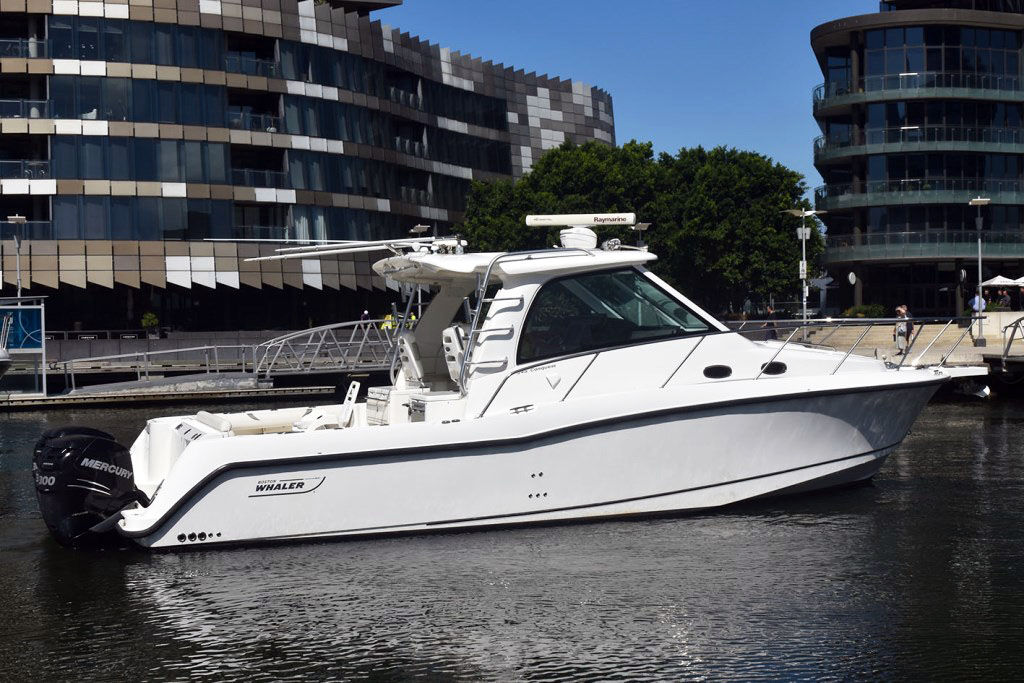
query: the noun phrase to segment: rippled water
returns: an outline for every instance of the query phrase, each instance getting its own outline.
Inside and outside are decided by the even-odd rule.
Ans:
[[[1024,660],[1024,403],[932,404],[871,486],[751,504],[715,513],[661,519],[172,554],[119,551],[89,554],[68,551],[51,542],[37,513],[30,478],[30,445],[43,429],[65,423],[93,424],[129,440],[153,409],[0,415],[0,680],[49,679],[378,679],[848,678],[1018,677]]]

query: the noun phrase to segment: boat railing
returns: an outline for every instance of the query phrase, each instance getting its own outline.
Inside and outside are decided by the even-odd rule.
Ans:
[[[481,316],[485,304],[511,300],[518,300],[521,306],[524,301],[523,297],[496,297],[488,298],[486,294],[494,269],[498,264],[526,260],[560,258],[568,256],[593,256],[593,252],[580,248],[562,248],[557,250],[547,249],[501,253],[492,258],[483,274],[478,276],[475,292],[476,301],[470,319],[470,328],[465,341],[465,348],[459,369],[457,385],[461,395],[466,396],[466,373],[471,366],[485,364],[507,364],[508,360],[494,359],[481,363],[472,360],[476,339],[481,334],[488,331],[481,330]],[[501,328],[506,333],[514,333],[514,328]]]
[[[946,366],[952,355],[971,331],[971,323],[983,316],[962,316],[957,317],[867,318],[829,318],[802,320],[757,320],[743,321],[729,330],[742,335],[753,335],[766,336],[781,331],[790,330],[789,334],[769,361],[763,365],[755,379],[759,379],[789,345],[800,345],[815,348],[838,350],[825,344],[840,330],[863,328],[830,373],[834,375],[856,351],[871,330],[880,327],[896,328],[900,323],[913,323],[914,331],[897,362],[886,360],[895,370],[902,370],[912,355],[925,328],[941,326],[939,330],[909,364],[911,368],[920,366],[926,356],[952,325],[963,325],[963,331],[950,346],[940,353],[937,362],[927,364],[936,367]],[[819,341],[812,340],[815,333],[827,331],[826,335]],[[799,340],[795,339],[798,333],[802,333]],[[1024,337],[1024,326],[1020,330]],[[1022,318],[1018,323],[1024,323]]]

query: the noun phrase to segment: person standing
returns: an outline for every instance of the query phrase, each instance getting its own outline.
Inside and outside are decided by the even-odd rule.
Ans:
[[[897,348],[896,355],[900,356],[905,353],[907,345],[907,324],[905,318],[906,309],[901,305],[896,307],[895,311],[899,320],[894,327],[893,338]]]
[[[1011,301],[1010,296],[1008,290],[1004,289],[1005,290],[1001,290],[1001,295],[999,301],[999,305],[1009,310],[1010,309]]]
[[[763,327],[767,329],[765,339],[768,340],[778,340],[777,326],[775,322],[777,317],[774,308],[770,304],[767,308],[766,316],[766,320]]]

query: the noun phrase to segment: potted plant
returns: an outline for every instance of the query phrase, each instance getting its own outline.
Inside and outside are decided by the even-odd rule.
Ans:
[[[150,311],[143,314],[141,320],[141,324],[145,331],[148,339],[159,339],[159,331],[158,329],[159,321],[156,315]]]

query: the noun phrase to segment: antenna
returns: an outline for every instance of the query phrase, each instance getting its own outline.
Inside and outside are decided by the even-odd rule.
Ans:
[[[525,224],[530,227],[586,227],[606,225],[634,225],[636,221],[635,213],[607,214],[588,214],[527,215]]]

